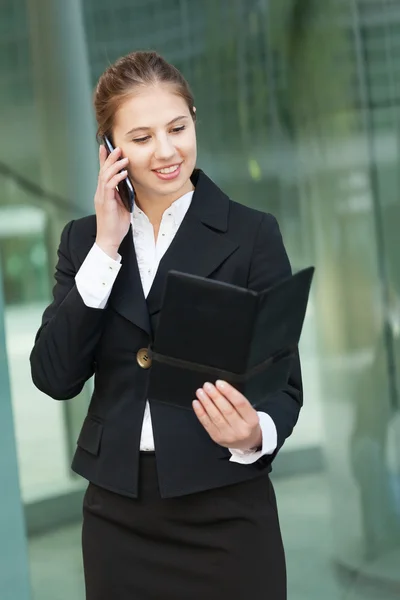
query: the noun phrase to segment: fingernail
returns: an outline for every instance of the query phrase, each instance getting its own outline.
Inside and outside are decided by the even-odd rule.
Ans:
[[[207,382],[203,385],[204,389],[208,392],[208,391],[212,391],[213,387],[211,383]]]
[[[217,380],[216,383],[216,387],[217,385],[220,389],[224,389],[222,388],[226,387],[226,382],[225,382],[221,380]]]
[[[196,391],[196,395],[198,395],[203,396],[204,394],[204,390],[201,388],[200,388]]]

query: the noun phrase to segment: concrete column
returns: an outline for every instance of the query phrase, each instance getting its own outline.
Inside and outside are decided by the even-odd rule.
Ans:
[[[92,88],[81,4],[80,0],[28,0],[33,82],[38,122],[38,136],[37,145],[40,158],[43,185],[46,189],[71,201],[71,216],[80,216],[77,212],[88,213],[93,212],[93,200],[98,170],[98,163],[95,136],[96,127],[92,105]]]
[[[2,285],[2,277],[0,271],[0,477],[2,493],[0,516],[0,599],[5,600],[27,600],[31,599],[26,537],[22,502],[20,492],[12,410],[5,341],[3,312],[4,308]]]
[[[81,2],[80,0],[27,0],[30,30],[33,82],[38,123],[38,151],[40,158],[42,181],[44,188],[70,202],[70,211],[60,210],[56,205],[47,211],[47,221],[46,238],[51,282],[54,269],[61,230],[68,221],[94,212],[93,200],[98,177],[98,151],[95,137],[96,127],[92,101],[92,86]],[[74,403],[64,403],[66,438],[70,455],[74,451],[78,431],[86,412],[91,386],[87,385]]]

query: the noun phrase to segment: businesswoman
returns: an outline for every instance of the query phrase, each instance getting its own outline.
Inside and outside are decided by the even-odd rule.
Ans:
[[[78,440],[72,468],[90,482],[84,498],[83,553],[87,600],[246,600],[253,599],[284,600],[286,596],[285,562],[274,493],[269,477],[272,461],[295,425],[302,402],[301,379],[298,357],[293,362],[292,372],[286,388],[266,399],[257,412],[241,393],[225,382],[205,382],[201,389],[193,391],[193,410],[175,408],[146,399],[150,369],[145,353],[156,330],[167,271],[175,269],[261,291],[291,272],[275,217],[232,202],[203,171],[196,169],[196,112],[191,92],[181,73],[154,52],[135,52],[120,59],[100,76],[94,99],[99,137],[107,135],[116,149],[109,155],[101,143],[99,151],[100,169],[94,202],[96,214],[67,224],[61,236],[53,301],[44,313],[30,358],[34,385],[54,399],[66,400],[78,395],[86,381],[94,374],[94,393]],[[137,196],[132,214],[124,207],[116,187],[128,173]]]

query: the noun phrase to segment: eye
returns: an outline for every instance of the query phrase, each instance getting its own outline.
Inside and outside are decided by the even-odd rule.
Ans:
[[[185,125],[181,125],[183,126],[179,126],[172,129],[173,134],[174,133],[178,133],[182,131],[186,128]]]
[[[149,138],[150,140],[150,136],[144,136],[146,137],[138,138],[134,139],[133,142],[138,143],[145,143]]]

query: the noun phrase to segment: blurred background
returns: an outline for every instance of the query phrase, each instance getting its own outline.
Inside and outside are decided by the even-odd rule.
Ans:
[[[43,310],[50,300],[60,230],[67,221],[92,213],[97,174],[96,128],[91,103],[93,87],[103,70],[118,57],[136,49],[156,49],[181,70],[194,90],[198,117],[199,165],[235,200],[272,213],[278,218],[294,271],[314,263],[316,277],[301,342],[305,403],[297,429],[277,458],[273,475],[287,556],[290,600],[390,600],[400,597],[400,13],[400,0],[57,0],[2,0],[0,4],[0,269],[0,479],[0,600],[84,600],[80,542],[81,503],[85,483],[69,471],[69,463],[90,396],[90,383],[74,401],[55,402],[35,389],[30,378],[29,355]]]

